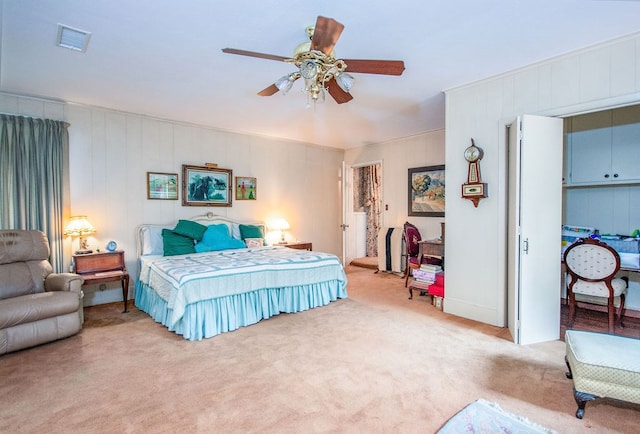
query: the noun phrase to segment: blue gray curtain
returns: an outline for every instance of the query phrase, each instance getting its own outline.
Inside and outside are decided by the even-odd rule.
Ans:
[[[63,265],[63,170],[68,152],[68,124],[64,122],[9,115],[0,115],[0,191],[0,229],[39,229],[47,235],[51,249],[50,262],[56,272],[61,272]]]

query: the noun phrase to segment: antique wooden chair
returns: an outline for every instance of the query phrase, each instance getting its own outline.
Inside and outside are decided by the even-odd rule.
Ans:
[[[620,268],[620,259],[618,253],[610,246],[596,239],[588,238],[582,238],[570,245],[564,253],[564,260],[570,279],[567,289],[569,308],[568,328],[572,328],[576,314],[576,301],[607,306],[608,318],[608,332],[613,335],[615,327],[615,308],[619,308],[617,316],[619,326],[624,327],[622,321],[624,313],[625,298],[627,291],[627,282],[623,279],[614,277]]]

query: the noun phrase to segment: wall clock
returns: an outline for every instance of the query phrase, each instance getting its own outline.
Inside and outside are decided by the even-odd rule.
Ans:
[[[481,181],[480,166],[480,161],[483,156],[483,151],[475,145],[474,139],[472,137],[470,146],[464,150],[464,157],[468,163],[468,174],[467,181],[462,186],[462,197],[471,200],[474,204],[476,208],[481,198],[487,198],[487,185]]]

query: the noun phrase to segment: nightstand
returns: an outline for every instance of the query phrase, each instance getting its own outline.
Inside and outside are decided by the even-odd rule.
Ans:
[[[290,242],[280,245],[284,245],[286,247],[294,249],[312,251],[312,243],[310,242],[304,242],[299,241],[295,242]]]
[[[124,251],[116,251],[112,252],[102,252],[86,254],[73,255],[74,272],[80,275],[84,278],[84,285],[92,285],[110,282],[120,281],[122,285],[122,289],[124,304],[124,309],[123,314],[127,312],[129,277],[126,268],[124,257]]]

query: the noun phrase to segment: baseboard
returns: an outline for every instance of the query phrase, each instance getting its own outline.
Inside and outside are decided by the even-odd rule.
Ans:
[[[577,302],[576,305],[579,308],[592,310],[607,313],[607,307],[599,305],[586,303],[582,302]],[[624,315],[626,317],[640,318],[640,311],[631,309],[625,308]],[[568,306],[567,299],[561,299],[561,303]]]

